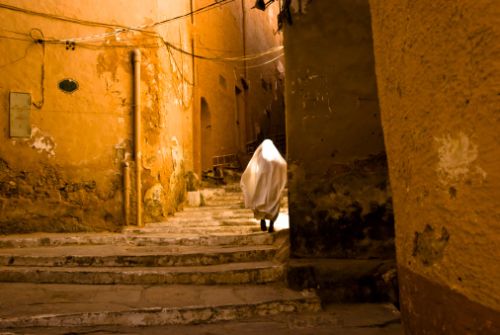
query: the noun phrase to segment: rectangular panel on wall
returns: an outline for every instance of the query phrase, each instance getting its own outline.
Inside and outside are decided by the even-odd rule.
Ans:
[[[31,96],[29,93],[11,92],[10,93],[10,137],[30,138],[31,134],[30,111],[31,105]]]

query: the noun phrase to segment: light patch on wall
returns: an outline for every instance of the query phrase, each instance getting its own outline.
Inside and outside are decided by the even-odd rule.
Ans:
[[[456,136],[447,135],[434,140],[438,143],[438,152],[439,160],[437,168],[437,171],[442,183],[447,183],[460,181],[472,174],[479,175],[482,179],[486,179],[486,172],[478,166],[473,164],[478,159],[478,149],[477,145],[471,142],[468,136],[461,132]]]
[[[164,216],[164,212],[162,204],[164,203],[163,194],[164,193],[162,184],[157,183],[146,191],[144,198],[145,208],[146,214],[152,218],[152,219],[156,220]]]
[[[179,162],[183,160],[182,154],[179,149],[179,142],[178,140],[174,135],[171,139],[171,145],[172,143],[171,152],[172,158],[174,163],[174,167]]]
[[[123,162],[124,161],[128,161],[131,159],[131,155],[129,147],[128,140],[122,139],[120,139],[119,143],[114,145],[115,151],[115,163]]]
[[[55,148],[56,144],[53,138],[50,136],[43,134],[39,128],[33,127],[31,142],[31,147],[40,153],[46,152],[49,156],[54,157],[55,155]]]

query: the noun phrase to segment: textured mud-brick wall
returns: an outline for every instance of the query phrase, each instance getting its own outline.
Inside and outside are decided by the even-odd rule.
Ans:
[[[143,69],[141,78],[143,87],[142,96],[144,102],[143,117],[143,134],[144,141],[143,164],[144,172],[143,177],[145,221],[158,221],[175,212],[183,201],[186,189],[185,180],[186,172],[193,169],[192,151],[193,147],[192,135],[193,130],[192,123],[193,91],[191,57],[175,50],[171,45],[190,51],[191,43],[191,23],[189,17],[157,26],[156,31],[160,37],[157,41],[159,48],[155,48],[150,51],[151,57],[143,64]],[[188,13],[191,9],[189,0],[171,2],[157,1],[157,14],[156,21],[180,16]]]
[[[256,4],[251,0],[237,0],[232,2],[224,3],[218,8],[196,14],[194,18],[194,47],[196,55],[212,59],[195,58],[195,93],[194,108],[195,156],[197,171],[212,169],[212,156],[240,153],[245,153],[246,143],[255,139],[259,130],[270,134],[284,131],[283,92],[281,80],[283,68],[279,63],[280,50],[257,57],[253,56],[268,51],[281,45],[281,34],[277,32],[278,1],[267,7],[266,12],[251,8]],[[193,9],[199,9],[214,2],[210,0],[195,0]],[[248,57],[246,62],[242,61],[245,53]]]
[[[284,40],[286,63],[286,107],[289,180],[289,203],[292,255],[300,257],[366,258],[394,258],[393,226],[391,196],[388,181],[384,144],[379,112],[374,69],[369,7],[367,0],[337,0],[333,1],[312,1],[292,2],[292,25],[286,24]]]
[[[132,73],[131,50],[138,46],[143,52],[142,72],[143,126],[143,186],[146,220],[156,220],[174,210],[183,195],[183,149],[190,134],[183,132],[184,124],[166,125],[167,113],[176,123],[186,109],[166,103],[173,100],[173,90],[166,84],[174,71],[160,61],[164,54],[157,39],[150,34],[134,31],[112,34],[113,28],[71,23],[13,11],[2,10],[1,29],[10,31],[0,41],[0,65],[3,69],[0,84],[0,126],[1,130],[0,161],[0,233],[43,231],[73,231],[116,230],[123,224],[122,207],[122,162],[132,158]],[[153,22],[171,13],[160,13],[156,1],[73,2],[48,1],[38,4],[28,1],[9,1],[12,5],[36,11],[86,20],[134,26]],[[26,138],[9,138],[9,95],[10,91],[29,92],[33,102],[30,121],[31,135]],[[79,83],[78,90],[66,94],[58,88],[58,82],[69,77]],[[34,44],[32,37],[36,39],[59,39],[63,42]],[[173,12],[185,12],[189,6],[187,2],[174,7]],[[65,40],[76,38],[74,48],[66,45]],[[98,36],[82,41],[78,37]]]
[[[498,201],[500,197],[499,141],[500,71],[500,2],[494,0],[428,1],[371,0],[377,76],[383,125],[388,155],[393,194],[396,225],[396,238],[403,318],[407,334],[500,334],[500,237]]]

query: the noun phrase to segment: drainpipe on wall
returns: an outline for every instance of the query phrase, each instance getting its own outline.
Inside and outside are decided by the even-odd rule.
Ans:
[[[123,213],[125,226],[129,226],[130,224],[130,192],[130,165],[128,162],[124,162],[123,167],[123,183],[124,191],[123,198],[124,196]]]
[[[134,138],[134,152],[136,171],[136,194],[137,199],[136,208],[136,222],[137,226],[143,226],[142,217],[142,182],[141,178],[142,168],[142,158],[140,136],[141,138],[141,121],[140,88],[140,75],[141,53],[139,49],[134,49],[132,57],[134,66]]]
[[[249,113],[250,109],[248,99],[248,87],[243,86],[243,98],[244,96],[243,105],[244,127],[242,130],[243,132],[243,143],[247,143],[250,141],[249,136],[253,142],[254,138],[253,131],[248,131],[249,123],[252,130],[253,128],[253,118],[251,113]],[[246,29],[247,31],[246,15],[245,0],[241,1],[242,16],[242,20],[241,24],[242,30],[242,41],[243,63],[243,77],[244,81],[247,81],[248,75],[247,62],[246,58],[247,50]],[[246,153],[246,146],[243,152]]]

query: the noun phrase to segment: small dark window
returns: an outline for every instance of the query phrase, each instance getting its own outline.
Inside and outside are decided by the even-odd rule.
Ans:
[[[77,82],[75,80],[71,79],[65,79],[61,81],[60,81],[58,85],[59,89],[60,89],[66,93],[72,93],[77,90],[79,86]]]

